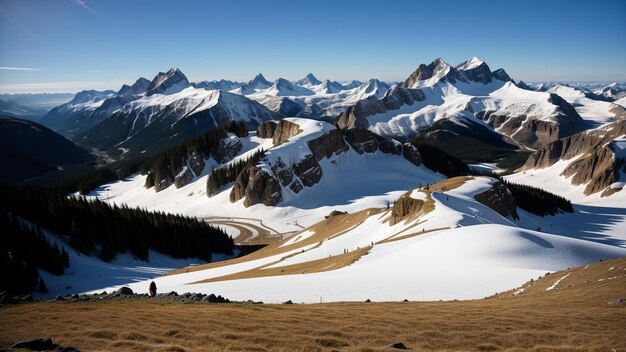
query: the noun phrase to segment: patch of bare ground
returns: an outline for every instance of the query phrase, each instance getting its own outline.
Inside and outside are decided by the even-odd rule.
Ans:
[[[313,225],[301,232],[310,231],[314,233],[303,240],[288,245],[284,245],[292,236],[283,241],[273,243],[265,247],[246,256],[230,260],[183,268],[171,271],[166,275],[171,275],[208,269],[249,261],[289,252],[301,248],[324,241],[333,237],[339,236],[365,221],[369,217],[384,211],[383,209],[378,209],[372,208],[349,214],[344,214],[331,217]],[[300,233],[292,235],[297,237]]]
[[[388,344],[399,342],[416,351],[626,351],[626,304],[608,304],[626,296],[626,257],[550,274],[537,280],[522,294],[513,295],[515,289],[483,300],[465,301],[388,303],[341,303],[301,305],[188,304],[148,300],[85,302],[40,302],[0,307],[0,346],[9,346],[17,340],[50,336],[54,342],[86,351],[322,351],[383,351]],[[567,274],[553,290],[546,290]]]

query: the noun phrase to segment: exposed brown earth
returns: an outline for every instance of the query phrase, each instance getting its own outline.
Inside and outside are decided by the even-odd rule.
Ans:
[[[18,340],[50,336],[56,344],[72,346],[85,351],[386,351],[385,346],[399,342],[416,351],[626,351],[626,304],[608,304],[626,296],[626,257],[547,275],[534,282],[524,293],[513,296],[514,290],[486,299],[469,301],[374,303],[340,303],[305,305],[257,305],[166,302],[141,298],[123,301],[79,302],[41,302],[0,307],[0,346],[9,346]],[[567,274],[553,290],[545,290]]]

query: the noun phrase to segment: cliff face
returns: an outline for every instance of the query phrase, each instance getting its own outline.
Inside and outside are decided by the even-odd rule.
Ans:
[[[346,111],[339,115],[335,121],[335,125],[340,129],[363,128],[367,128],[370,126],[367,117],[377,114],[385,113],[385,112],[399,109],[403,105],[412,105],[416,102],[425,100],[425,96],[421,89],[413,89],[401,87],[393,87],[386,92],[383,98],[379,99],[375,96],[371,96],[358,102],[354,105],[349,107]]]
[[[200,176],[206,165],[206,160],[213,158],[217,163],[222,164],[231,160],[243,149],[243,144],[238,136],[229,132],[225,132],[221,138],[216,141],[210,153],[206,154],[198,151],[191,151],[182,156],[182,161],[175,168],[176,175],[174,176],[168,169],[173,167],[169,164],[160,165],[159,170],[154,169],[150,171],[150,181],[153,182],[155,191],[158,192],[167,188],[173,184],[177,188],[181,188],[192,182],[194,178]],[[151,187],[147,180],[146,187]]]
[[[555,94],[550,94],[548,102],[557,107],[556,113],[548,118],[539,115],[509,114],[506,109],[502,111],[495,111],[485,110],[475,113],[475,116],[483,120],[503,134],[508,136],[517,142],[531,148],[539,148],[561,138],[567,137],[585,130],[586,128],[584,121],[576,111],[575,108],[559,96]]]
[[[568,177],[572,176],[571,184],[576,185],[586,184],[584,193],[588,195],[604,190],[612,184],[620,180],[620,170],[624,173],[624,159],[616,155],[612,141],[626,135],[626,120],[620,120],[598,129],[579,133],[556,141],[545,146],[531,155],[522,169],[524,170],[549,167],[560,160],[569,160],[575,158],[562,172],[562,176]],[[608,195],[615,192],[611,191],[603,195]]]
[[[261,125],[257,131],[257,135],[263,138],[273,138],[274,148],[270,149],[270,153],[274,152],[280,156],[264,157],[259,163],[244,170],[238,175],[230,195],[231,203],[244,199],[244,206],[248,207],[252,205],[261,203],[267,206],[275,206],[284,199],[284,192],[288,190],[296,195],[306,188],[314,187],[325,177],[320,161],[345,153],[352,149],[359,154],[380,152],[404,157],[416,166],[421,165],[421,159],[418,151],[413,146],[403,145],[396,141],[376,135],[369,130],[356,128],[343,131],[335,128],[326,130],[312,138],[294,147],[293,154],[286,154],[281,157],[281,153],[275,149],[303,131],[297,123],[282,119],[275,127],[271,135],[272,123],[268,122]]]
[[[389,218],[390,225],[392,226],[402,221],[413,218],[417,218],[424,207],[425,203],[424,201],[412,198],[407,193],[397,200],[394,204],[392,208],[391,214]]]

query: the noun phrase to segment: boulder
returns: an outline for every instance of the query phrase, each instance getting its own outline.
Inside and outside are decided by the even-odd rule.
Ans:
[[[122,295],[132,295],[135,293],[128,287],[125,286],[120,288],[116,291],[117,294]]]
[[[46,339],[39,339],[25,340],[17,342],[10,348],[15,349],[23,349],[39,351],[46,351],[56,349],[61,346],[52,342],[52,339],[48,338]]]
[[[290,300],[283,302],[283,304],[291,305],[294,303]]]
[[[385,346],[387,348],[393,349],[397,349],[408,350],[408,349],[405,344],[401,343],[403,342],[399,342],[397,343],[396,343]]]

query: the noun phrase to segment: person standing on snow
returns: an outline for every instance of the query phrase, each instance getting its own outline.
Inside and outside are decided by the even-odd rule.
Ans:
[[[149,296],[151,297],[155,297],[156,295],[157,288],[155,282],[153,281],[152,280],[149,286]]]

